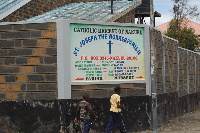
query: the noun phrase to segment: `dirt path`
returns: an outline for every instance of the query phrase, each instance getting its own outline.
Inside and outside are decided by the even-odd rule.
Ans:
[[[161,125],[158,129],[157,133],[200,133],[200,108],[198,108],[193,111],[185,114],[179,117],[169,121],[167,124]],[[139,132],[142,133],[154,133],[151,131],[145,131],[143,132]]]

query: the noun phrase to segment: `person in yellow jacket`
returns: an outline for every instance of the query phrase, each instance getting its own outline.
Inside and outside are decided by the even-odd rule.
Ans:
[[[120,103],[120,98],[119,94],[121,93],[121,88],[118,86],[117,86],[114,88],[115,94],[112,95],[110,99],[110,106],[111,104],[110,113],[110,117],[109,122],[107,126],[106,133],[111,133],[112,129],[114,125],[114,124],[118,124],[117,125],[121,133],[126,133],[126,129],[122,118],[121,108],[122,108],[126,107],[124,105]]]

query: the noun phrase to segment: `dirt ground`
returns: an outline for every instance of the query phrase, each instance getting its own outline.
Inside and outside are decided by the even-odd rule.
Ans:
[[[167,123],[158,127],[157,133],[200,133],[200,108],[198,108],[196,109],[191,112],[185,114],[177,118],[175,118],[172,120],[171,120]],[[143,132],[139,132],[142,133],[154,133],[151,131],[145,131]]]

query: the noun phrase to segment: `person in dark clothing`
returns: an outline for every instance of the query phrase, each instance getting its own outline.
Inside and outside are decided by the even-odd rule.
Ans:
[[[90,106],[88,100],[89,102],[89,95],[85,93],[84,95],[83,93],[83,100],[79,102],[77,109],[75,118],[74,123],[77,123],[78,122],[77,117],[78,119],[78,114],[82,123],[83,121],[83,133],[89,133],[90,127],[91,126],[90,121],[90,114],[94,116],[95,118],[95,122],[98,118],[98,117],[92,110]]]
[[[118,86],[114,88],[115,94],[112,95],[110,99],[110,106],[111,104],[110,113],[110,117],[109,122],[107,126],[106,133],[111,133],[112,129],[115,123],[116,124],[117,124],[118,127],[121,133],[126,133],[126,129],[122,118],[121,108],[122,108],[126,107],[122,104],[121,104],[120,100],[120,96],[119,95],[121,92],[121,88]]]

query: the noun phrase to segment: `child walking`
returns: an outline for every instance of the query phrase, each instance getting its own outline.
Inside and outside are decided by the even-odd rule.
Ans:
[[[118,124],[117,125],[121,133],[126,133],[126,129],[122,118],[121,108],[122,108],[126,107],[124,105],[120,103],[120,98],[119,94],[121,93],[121,88],[118,86],[114,88],[115,94],[112,95],[110,99],[110,106],[111,104],[110,113],[110,117],[109,122],[107,126],[106,133],[111,133],[112,129],[114,125],[114,124]]]
[[[98,119],[97,115],[93,112],[88,102],[89,100],[89,95],[85,93],[84,95],[83,93],[83,100],[79,102],[77,109],[75,118],[74,123],[77,123],[78,122],[77,118],[79,114],[81,122],[83,122],[83,133],[89,133],[90,127],[91,126],[90,121],[90,114],[92,114],[95,118],[95,122],[97,118]]]

